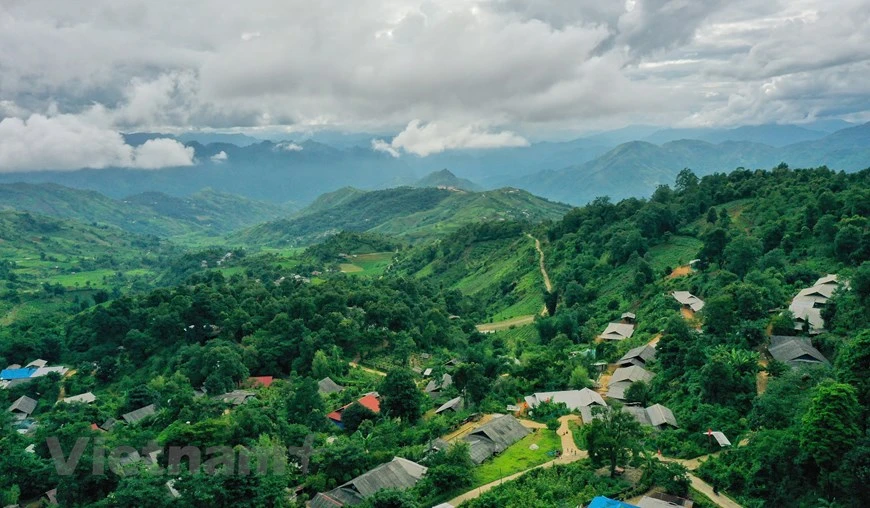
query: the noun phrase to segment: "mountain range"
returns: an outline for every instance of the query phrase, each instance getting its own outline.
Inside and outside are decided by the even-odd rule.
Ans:
[[[322,134],[313,138],[334,141],[335,146],[309,139],[304,141],[262,141],[240,134],[190,134],[173,137],[195,149],[195,166],[157,170],[85,169],[76,171],[0,172],[0,183],[51,182],[71,187],[94,190],[117,199],[152,191],[178,197],[188,196],[205,188],[278,204],[306,204],[323,194],[347,186],[368,191],[405,185],[450,186],[471,190],[483,188],[518,187],[553,200],[582,205],[597,196],[608,195],[614,198],[649,195],[658,184],[671,184],[677,172],[687,167],[700,175],[742,168],[770,168],[784,161],[793,167],[827,166],[837,170],[854,171],[870,166],[870,124],[852,125],[845,122],[827,122],[804,126],[784,125],[745,126],[732,129],[663,129],[647,126],[635,126],[561,142],[537,142],[524,147],[452,150],[423,157],[407,154],[397,157],[373,149],[366,141],[369,135]],[[164,135],[155,133],[127,133],[126,141],[133,146]],[[425,176],[446,169],[453,175]],[[452,184],[437,180],[447,178]]]

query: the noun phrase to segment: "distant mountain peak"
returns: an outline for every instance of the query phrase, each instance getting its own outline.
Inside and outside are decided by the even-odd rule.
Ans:
[[[454,173],[445,168],[438,171],[433,172],[418,181],[413,185],[416,187],[434,187],[451,189],[456,189],[468,191],[478,191],[482,189],[476,184],[469,180],[457,177]]]

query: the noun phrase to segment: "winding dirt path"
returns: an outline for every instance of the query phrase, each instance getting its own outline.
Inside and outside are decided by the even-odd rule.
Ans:
[[[352,361],[347,363],[353,368],[358,368],[366,372],[377,375],[385,378],[387,374],[385,372],[363,366],[358,364],[357,362]]]
[[[545,267],[545,255],[542,249],[540,240],[534,237],[530,234],[526,233],[525,235],[534,240],[535,244],[535,248],[539,255],[539,265],[540,269],[544,282],[546,290],[551,293],[553,290],[552,286],[551,281]]]

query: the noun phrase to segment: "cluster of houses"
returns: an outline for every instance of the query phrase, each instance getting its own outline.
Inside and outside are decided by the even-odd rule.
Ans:
[[[798,331],[807,331],[810,335],[822,333],[824,329],[824,321],[821,315],[821,310],[839,286],[838,276],[829,274],[818,279],[814,285],[800,291],[791,301],[789,308],[794,317],[794,329]]]
[[[22,384],[28,383],[33,380],[47,375],[51,373],[56,373],[61,376],[65,375],[69,369],[62,366],[48,366],[47,360],[37,359],[24,366],[17,364],[13,364],[0,371],[0,389],[10,388]]]

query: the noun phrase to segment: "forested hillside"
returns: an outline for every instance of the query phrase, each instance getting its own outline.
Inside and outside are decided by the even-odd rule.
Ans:
[[[402,237],[410,241],[430,240],[447,234],[465,224],[487,221],[516,220],[539,221],[559,218],[570,208],[566,205],[552,202],[517,189],[502,189],[484,192],[469,192],[453,189],[399,187],[394,189],[361,193],[346,189],[325,196],[313,203],[314,210],[303,209],[296,217],[269,222],[231,236],[231,242],[244,245],[293,246],[308,245],[341,231],[361,232],[366,231]]]
[[[246,199],[238,196],[216,192],[209,189],[203,190],[184,198],[174,197],[158,192],[143,193],[120,200],[113,199],[96,192],[75,189],[53,184],[35,184],[16,183],[0,185],[0,209],[6,209],[35,212],[39,214],[91,224],[111,225],[134,233],[155,235],[163,237],[194,233],[204,236],[216,236],[237,229],[289,214],[292,209]]]
[[[870,498],[867,486],[870,312],[870,170],[847,175],[824,169],[792,170],[783,166],[770,171],[738,171],[701,177],[683,170],[673,186],[660,186],[649,199],[599,200],[547,222],[560,206],[511,190],[475,194],[426,189],[371,192],[316,213],[270,225],[273,239],[331,228],[352,230],[306,251],[268,249],[261,253],[221,250],[183,253],[171,262],[177,280],[49,315],[11,316],[0,332],[0,364],[26,365],[38,358],[70,370],[8,385],[0,402],[10,405],[27,395],[36,407],[18,421],[1,413],[0,495],[4,503],[35,500],[54,487],[61,506],[190,506],[203,505],[298,506],[398,457],[427,467],[405,490],[381,489],[360,502],[367,507],[425,507],[457,499],[479,506],[585,505],[597,494],[628,500],[655,491],[690,498],[703,508],[726,494],[746,507],[865,506]],[[280,461],[300,465],[267,475],[209,475],[209,464],[185,467],[169,476],[153,471],[168,464],[168,456],[143,451],[175,445],[253,450],[299,447],[311,446],[307,471],[295,453],[280,453]],[[53,436],[67,452],[81,436],[144,450],[100,475],[91,474],[101,457],[89,446],[71,476],[58,475],[45,440]],[[332,269],[336,256],[385,249],[398,258],[375,276],[351,276]],[[503,206],[526,202],[542,204],[534,221],[516,208],[498,220],[436,221],[491,200]],[[822,280],[820,322],[805,329],[788,309],[793,297]],[[435,241],[408,247],[376,233],[397,230],[409,218],[431,217]],[[774,340],[797,338],[826,361],[788,363],[772,356]],[[629,349],[655,345],[655,357],[635,356],[646,376],[619,382],[615,370]],[[497,453],[480,456],[480,428],[505,425],[519,418]],[[546,398],[549,391],[581,389],[593,402],[579,409]],[[478,331],[478,325],[528,312],[531,324]],[[487,491],[478,487],[549,462],[553,464]],[[634,324],[632,335],[602,341],[605,326]],[[673,291],[689,291],[706,304],[693,310],[676,302]],[[673,413],[657,424],[646,413],[658,404]],[[90,393],[94,401],[56,404],[61,398]],[[732,444],[721,447],[708,431],[722,432]],[[233,473],[237,457],[217,469]],[[546,290],[542,264],[554,286]]]

